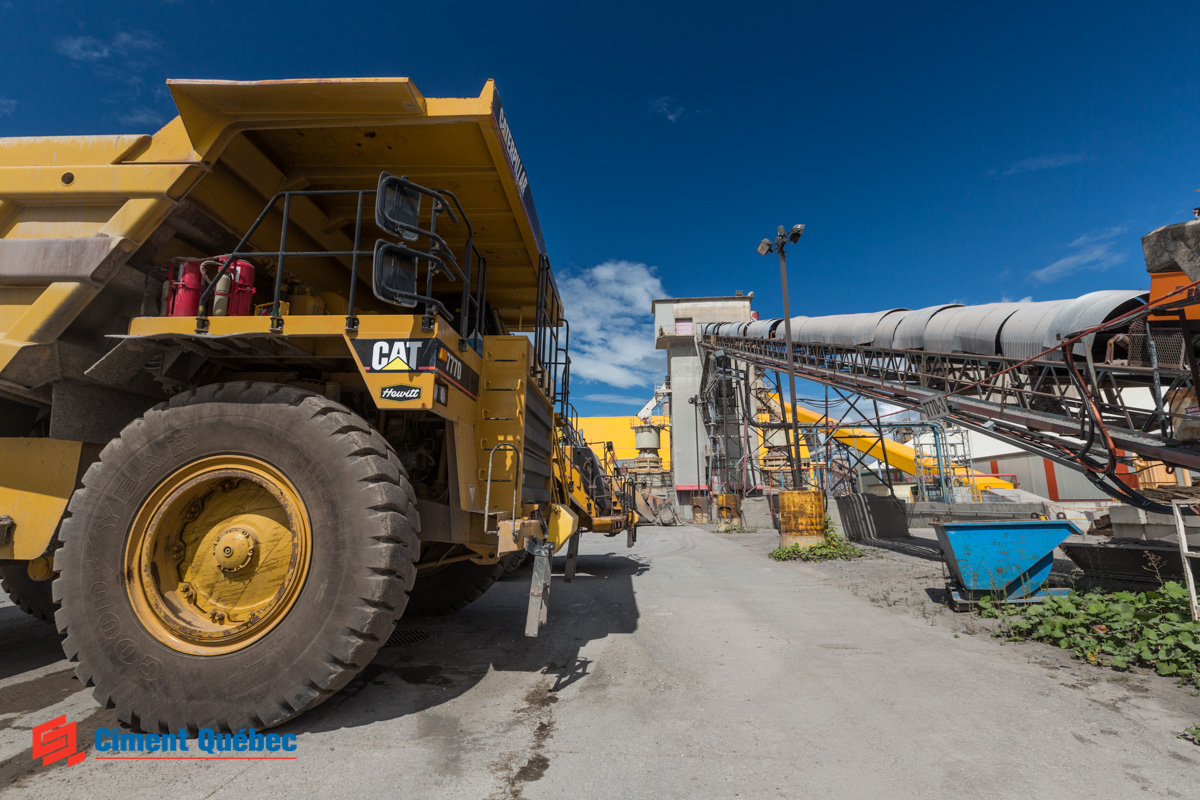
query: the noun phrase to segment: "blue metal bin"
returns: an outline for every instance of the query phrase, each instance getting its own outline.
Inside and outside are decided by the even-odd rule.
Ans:
[[[1054,549],[1072,534],[1081,532],[1072,522],[1065,520],[1029,520],[936,524],[935,530],[946,562],[954,582],[962,593],[952,592],[956,601],[962,603],[984,596],[1002,597],[1008,602],[1039,600],[1047,594],[1042,588],[1051,571]]]

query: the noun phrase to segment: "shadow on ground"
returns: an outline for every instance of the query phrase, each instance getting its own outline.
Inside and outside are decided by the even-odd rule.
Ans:
[[[937,542],[930,542],[919,538],[899,539],[880,539],[867,538],[854,541],[854,544],[892,551],[934,562],[943,562],[943,557],[940,547]]]
[[[940,544],[936,541],[918,537],[912,537],[907,539],[896,539],[888,540],[867,538],[854,542],[857,544],[896,552],[933,562],[943,563],[944,559]],[[1068,558],[1053,558],[1052,574],[1064,578],[1077,572],[1079,568]]]
[[[611,554],[580,554],[574,582],[562,582],[564,559],[556,559],[549,606],[549,621],[536,639],[523,636],[531,570],[526,566],[505,577],[476,602],[454,614],[442,617],[402,618],[397,627],[413,644],[384,647],[373,662],[349,685],[319,707],[280,727],[279,731],[297,733],[336,730],[404,716],[432,708],[471,691],[490,670],[546,676],[542,698],[528,698],[530,703],[553,702],[553,694],[590,674],[592,662],[579,656],[580,649],[589,642],[636,630],[639,616],[632,580],[650,565],[633,557]],[[52,624],[37,620],[13,606],[0,607],[0,680],[51,665],[64,659],[60,638]],[[0,691],[0,712],[12,714],[43,708],[85,688],[64,663],[61,673],[35,678]],[[114,710],[99,708],[79,722],[81,741],[89,742],[96,727],[118,725]],[[0,765],[0,785],[8,784],[30,770],[28,751]]]
[[[60,636],[52,623],[36,619],[12,604],[0,608],[0,680],[49,665],[64,658]]]
[[[585,644],[613,635],[635,632],[639,617],[632,580],[650,568],[648,564],[635,558],[611,554],[581,554],[573,583],[562,582],[563,559],[556,559],[549,604],[549,620],[536,639],[524,637],[524,623],[529,591],[530,570],[525,566],[491,588],[481,599],[454,614],[441,617],[403,618],[397,627],[412,644],[385,647],[363,673],[323,705],[278,729],[282,732],[318,732],[358,726],[420,712],[470,692],[491,670],[545,676],[548,682],[542,698],[528,698],[530,703],[553,702],[552,695],[588,675],[593,664],[578,654]]]

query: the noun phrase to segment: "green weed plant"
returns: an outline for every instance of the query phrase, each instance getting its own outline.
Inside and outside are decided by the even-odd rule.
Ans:
[[[1178,582],[1167,582],[1156,591],[1072,594],[1047,598],[1041,603],[1014,610],[986,596],[977,603],[981,616],[1004,619],[1004,635],[1011,640],[1026,639],[1051,643],[1090,663],[1123,671],[1138,666],[1154,669],[1160,675],[1178,678],[1181,684],[1200,685],[1200,622],[1191,620],[1186,589]]]

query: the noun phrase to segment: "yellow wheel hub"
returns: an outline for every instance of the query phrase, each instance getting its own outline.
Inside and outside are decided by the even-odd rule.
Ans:
[[[256,541],[252,534],[241,528],[230,528],[216,537],[213,550],[214,555],[218,568],[227,573],[237,572],[248,566],[253,557],[255,550]]]
[[[173,649],[190,654],[214,655],[237,651],[262,638],[282,620],[297,599],[307,574],[311,549],[311,532],[307,512],[294,486],[277,470],[265,462],[245,456],[220,456],[200,460],[173,473],[155,489],[135,517],[126,550],[127,587],[135,612],[149,633]]]

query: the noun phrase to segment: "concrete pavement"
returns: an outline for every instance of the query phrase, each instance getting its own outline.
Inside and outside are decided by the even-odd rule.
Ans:
[[[1200,748],[1174,737],[1183,727],[1200,721],[1183,689],[1150,693],[1136,682],[1074,681],[1035,644],[1006,645],[987,636],[968,636],[892,610],[846,589],[818,566],[774,563],[729,537],[680,527],[640,529],[638,546],[626,551],[622,539],[585,536],[575,583],[552,585],[550,627],[535,641],[522,637],[528,571],[500,583],[479,601],[450,618],[402,621],[418,643],[385,649],[363,676],[331,701],[280,730],[300,734],[295,761],[103,761],[93,753],[78,767],[33,765],[28,750],[30,727],[64,708],[84,732],[116,724],[62,669],[49,631],[10,606],[0,612],[0,795],[16,798],[129,798],[131,792],[179,799],[264,797],[553,798],[841,797],[996,798],[1195,797],[1200,790]]]

